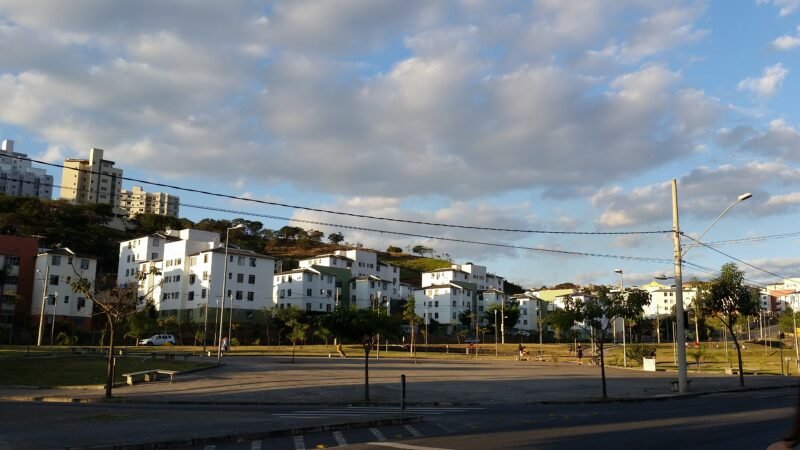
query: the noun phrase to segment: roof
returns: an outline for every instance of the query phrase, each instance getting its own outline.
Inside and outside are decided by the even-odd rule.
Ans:
[[[365,275],[363,276],[359,276],[351,278],[351,280],[365,280],[382,281],[387,282],[387,280],[383,280],[383,279],[374,275]]]
[[[275,260],[274,257],[247,250],[229,247],[227,252],[229,255],[233,255],[255,257],[264,259],[268,259]],[[224,245],[208,250],[203,250],[188,256],[198,255],[209,251],[217,253],[225,253],[225,249]]]
[[[302,261],[306,261],[314,259],[323,258],[334,258],[346,260],[351,261],[356,261],[351,258],[344,256],[331,253],[327,253],[329,254],[323,254],[301,259]]]
[[[66,247],[50,249],[39,249],[37,256],[48,255],[61,255],[68,256],[85,258],[90,259],[97,259],[96,257],[83,254],[78,254]]]
[[[276,276],[291,274],[298,273],[303,273],[308,272],[315,273],[319,274],[320,272],[312,268],[296,268],[298,269],[294,269],[277,273],[273,274]]]
[[[459,272],[469,274],[471,273],[460,269],[450,267],[448,268],[435,269],[424,273],[446,272],[448,271]]]
[[[338,268],[316,265],[312,265],[311,267],[323,274],[330,275],[334,276],[338,278],[343,278],[350,279],[352,276],[351,270],[343,268]]]
[[[450,281],[450,284],[453,285],[457,286],[463,289],[469,289],[478,291],[477,290],[477,284],[473,283],[457,281]]]

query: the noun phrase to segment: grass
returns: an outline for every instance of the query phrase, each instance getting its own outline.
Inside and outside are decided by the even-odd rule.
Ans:
[[[54,347],[53,350],[27,352],[25,347],[2,347],[0,351],[0,363],[4,370],[0,371],[0,385],[11,386],[68,386],[101,385],[105,384],[107,361],[103,356],[74,356],[64,347]],[[183,371],[212,365],[217,361],[203,362],[168,360],[152,360],[142,355],[129,355],[125,357],[118,357],[115,373],[115,382],[125,382],[121,374],[148,369],[163,369]]]

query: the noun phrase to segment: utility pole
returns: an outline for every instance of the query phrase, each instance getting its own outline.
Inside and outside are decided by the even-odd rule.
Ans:
[[[675,295],[676,315],[676,338],[678,374],[678,389],[680,393],[686,393],[688,389],[686,356],[685,341],[685,332],[683,294],[682,277],[682,252],[680,238],[678,203],[677,180],[673,178],[672,183],[673,234],[674,254],[674,265],[676,289]]]

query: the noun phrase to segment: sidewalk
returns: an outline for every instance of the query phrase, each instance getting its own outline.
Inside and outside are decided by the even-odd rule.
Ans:
[[[301,433],[309,423],[279,417],[276,412],[315,407],[362,404],[364,391],[363,358],[299,358],[292,364],[287,357],[228,357],[224,366],[176,377],[175,384],[167,381],[116,387],[112,401],[106,402],[101,388],[67,389],[0,388],[0,399],[19,403],[6,403],[0,411],[0,448],[21,448],[20,442],[33,442],[32,448],[44,448],[49,439],[59,442],[59,447],[104,446],[115,444],[115,448],[163,448],[169,444],[202,445]],[[475,360],[421,360],[416,364],[409,360],[370,359],[370,404],[397,407],[400,399],[400,374],[407,377],[407,402],[411,405],[472,406],[592,402],[600,400],[601,386],[599,367],[561,363],[481,359]],[[689,372],[690,394],[671,393],[671,380],[678,378],[675,372],[645,372],[639,369],[606,368],[608,393],[611,401],[637,401],[660,400],[740,389],[738,376]],[[311,426],[331,430],[398,422],[399,414],[384,413],[350,418],[316,419]],[[763,376],[745,376],[746,389],[771,389],[797,386],[797,377]],[[26,435],[26,425],[35,425],[36,435]]]

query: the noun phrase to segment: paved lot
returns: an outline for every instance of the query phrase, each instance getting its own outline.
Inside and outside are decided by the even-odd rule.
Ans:
[[[116,387],[114,403],[104,403],[102,389],[0,389],[0,400],[7,401],[0,409],[0,448],[62,448],[66,445],[118,445],[122,443],[164,443],[195,438],[194,444],[234,442],[241,436],[287,434],[299,426],[377,426],[368,422],[399,416],[394,410],[400,399],[400,374],[407,376],[407,401],[429,414],[424,408],[462,408],[545,403],[570,403],[598,400],[601,392],[599,367],[562,363],[481,359],[411,361],[390,359],[370,360],[370,388],[372,402],[384,407],[359,412],[327,410],[363,401],[363,358],[298,358],[294,364],[284,357],[228,357],[224,366],[176,377],[176,383],[165,381]],[[675,372],[646,372],[636,369],[607,368],[609,398],[625,401],[668,398],[679,395],[670,391],[670,381],[676,378]],[[692,394],[705,394],[738,389],[738,376],[689,372]],[[765,389],[797,385],[796,377],[764,376],[746,376],[746,388]],[[85,427],[91,421],[91,431]]]

